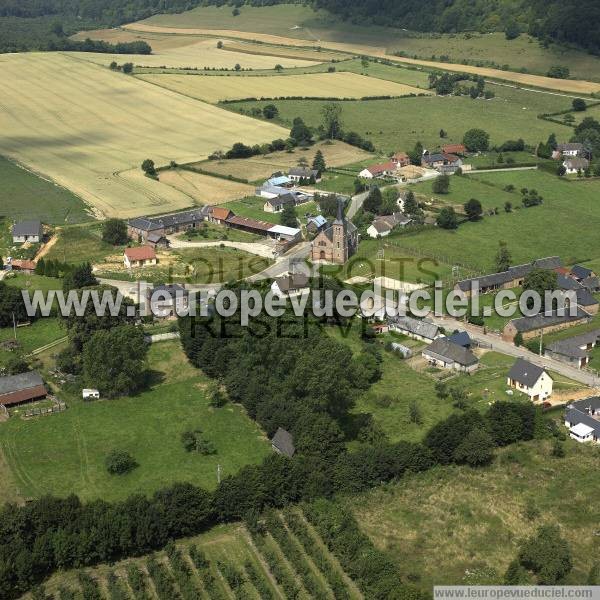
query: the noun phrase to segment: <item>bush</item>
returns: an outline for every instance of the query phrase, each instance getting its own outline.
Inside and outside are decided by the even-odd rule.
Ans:
[[[111,474],[115,474],[119,475],[128,473],[139,466],[135,459],[126,451],[112,450],[105,459],[105,464],[107,471]]]

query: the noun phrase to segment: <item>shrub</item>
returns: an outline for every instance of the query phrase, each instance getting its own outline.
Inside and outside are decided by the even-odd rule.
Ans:
[[[112,450],[105,459],[105,464],[107,471],[111,474],[125,474],[136,468],[138,464],[134,458],[126,451]]]

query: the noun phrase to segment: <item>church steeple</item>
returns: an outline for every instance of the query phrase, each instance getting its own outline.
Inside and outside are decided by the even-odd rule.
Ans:
[[[338,206],[337,217],[332,226],[333,232],[332,236],[334,261],[343,264],[348,258],[348,253],[346,229],[343,211],[343,206],[342,201],[338,198]]]

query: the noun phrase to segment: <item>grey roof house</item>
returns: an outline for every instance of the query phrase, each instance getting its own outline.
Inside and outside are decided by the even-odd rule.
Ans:
[[[295,452],[293,437],[289,432],[279,427],[272,439],[272,446],[273,450],[290,458],[294,456]]]
[[[408,316],[391,317],[388,321],[389,329],[416,339],[428,342],[431,342],[440,336],[439,327],[433,323],[425,320],[416,319]]]
[[[591,349],[595,347],[600,339],[600,328],[593,331],[554,342],[550,344],[546,347],[544,352],[547,357],[567,363],[577,368],[581,368],[587,365],[589,361],[589,353]]]
[[[442,368],[452,369],[465,372],[473,372],[478,366],[479,360],[472,351],[449,340],[449,338],[442,337],[435,340],[426,348],[422,352],[422,356],[431,363]]]
[[[42,241],[43,237],[43,230],[42,223],[38,220],[26,220],[14,224],[12,228],[12,233],[13,243],[26,243],[24,242],[38,243]]]
[[[600,397],[596,396],[572,402],[566,407],[565,416],[565,424],[569,429],[570,437],[579,442],[583,442],[600,443]]]
[[[553,385],[553,381],[544,368],[538,366],[522,358],[517,358],[510,370],[507,376],[507,385],[519,391],[528,395],[532,401],[540,400],[544,400],[552,394]]]

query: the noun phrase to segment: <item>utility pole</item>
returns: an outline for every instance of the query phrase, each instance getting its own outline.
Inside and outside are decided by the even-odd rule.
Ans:
[[[543,329],[542,327],[541,331],[539,349],[539,356],[542,357],[543,353]]]
[[[17,334],[16,319],[14,311],[12,314],[13,320],[13,324],[14,340],[17,341]]]
[[[217,466],[217,481],[219,485],[221,482],[221,466],[219,463]]]

